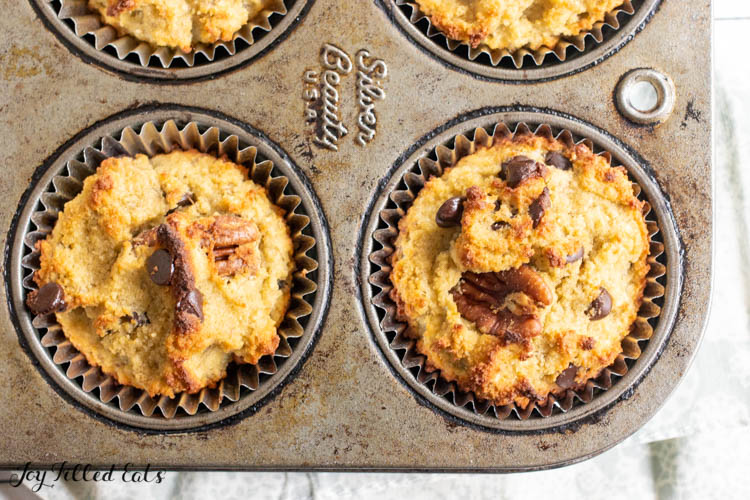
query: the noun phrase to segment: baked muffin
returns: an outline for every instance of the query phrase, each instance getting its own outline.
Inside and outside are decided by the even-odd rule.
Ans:
[[[89,7],[100,14],[104,23],[115,27],[121,35],[127,34],[155,46],[178,48],[185,52],[190,52],[197,43],[211,44],[221,41],[231,41],[236,33],[250,20],[270,4],[272,0],[88,0]]]
[[[479,0],[415,0],[423,13],[429,17],[433,25],[440,30],[449,38],[467,43],[474,47],[482,44],[491,49],[505,49],[512,51],[522,48],[536,50],[543,46],[553,49],[561,37],[574,36],[592,29],[594,24],[603,20],[606,14],[623,4],[624,0]]]
[[[66,204],[50,235],[36,244],[40,254],[40,267],[33,276],[40,289],[29,294],[26,304],[37,314],[55,313],[65,335],[87,360],[120,383],[146,390],[151,396],[195,392],[214,385],[225,376],[229,362],[256,364],[262,356],[274,353],[280,341],[277,330],[289,306],[294,247],[282,209],[271,203],[264,188],[250,181],[245,167],[195,151],[178,151],[149,158],[143,155],[105,159],[94,174],[85,179],[82,192]]]
[[[559,140],[529,134],[496,140],[491,148],[481,147],[426,183],[401,221],[392,259],[391,281],[399,319],[408,323],[407,335],[416,339],[416,348],[426,356],[426,367],[465,390],[498,405],[517,404],[520,408],[583,385],[615,360],[640,308],[648,270],[649,240],[642,207],[623,167],[615,167],[582,144],[568,146]]]

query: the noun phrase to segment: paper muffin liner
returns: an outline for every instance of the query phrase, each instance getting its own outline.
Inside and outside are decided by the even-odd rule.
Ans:
[[[104,135],[98,148],[88,146],[76,157],[68,161],[64,172],[54,177],[30,218],[36,229],[29,230],[24,239],[25,254],[21,262],[24,274],[23,286],[27,294],[37,288],[32,275],[39,267],[40,255],[34,246],[51,232],[64,205],[82,191],[84,179],[93,173],[105,158],[120,156],[133,156],[140,153],[151,156],[172,151],[193,149],[220,157],[224,154],[232,161],[248,168],[250,180],[265,187],[271,201],[284,210],[293,241],[295,269],[292,276],[291,296],[289,306],[278,330],[280,342],[275,354],[263,356],[256,365],[230,363],[226,377],[213,388],[205,388],[195,394],[179,393],[173,399],[166,396],[151,397],[145,390],[119,384],[113,376],[103,373],[99,367],[90,364],[65,336],[54,314],[33,316],[32,325],[40,336],[40,341],[55,364],[60,365],[69,379],[74,380],[87,394],[95,390],[104,404],[116,403],[120,410],[127,412],[135,411],[147,417],[162,417],[170,419],[180,414],[195,415],[202,407],[208,411],[216,411],[259,388],[293,352],[295,341],[305,333],[302,324],[313,309],[306,297],[317,292],[317,284],[306,276],[318,270],[318,261],[309,255],[316,245],[316,239],[302,232],[311,223],[308,216],[297,212],[301,199],[295,194],[285,193],[290,179],[275,172],[273,162],[260,157],[254,145],[240,149],[240,140],[235,134],[224,137],[217,127],[203,127],[192,121],[181,128],[171,119],[159,127],[153,122],[144,123],[139,132],[130,127],[123,129],[119,138]]]
[[[167,47],[157,47],[127,34],[120,34],[117,29],[103,22],[98,12],[90,10],[87,0],[45,0],[52,4],[59,4],[59,9],[55,9],[60,20],[72,25],[72,29],[78,37],[88,40],[98,52],[111,47],[119,59],[124,60],[130,56],[135,56],[143,67],[152,67],[159,63],[163,68],[169,68],[178,60],[190,67],[203,63],[213,62],[220,55],[230,56],[235,54],[242,48],[238,41],[243,42],[249,46],[255,42],[254,31],[270,32],[273,27],[271,16],[275,14],[282,15],[287,14],[287,0],[271,0],[270,4],[251,19],[236,33],[231,41],[227,42],[220,41],[212,44],[197,44],[192,52],[186,53],[179,49]]]
[[[475,128],[472,138],[459,134],[448,145],[439,145],[404,174],[396,190],[390,193],[388,206],[380,212],[380,224],[371,237],[381,246],[368,256],[374,267],[368,281],[378,292],[373,294],[372,303],[383,312],[380,327],[388,337],[390,350],[402,353],[397,355],[403,366],[413,374],[417,382],[428,388],[433,395],[444,398],[456,406],[468,408],[478,415],[493,415],[499,419],[505,419],[512,415],[522,420],[535,417],[550,417],[556,410],[566,412],[576,405],[590,402],[600,393],[612,387],[618,378],[625,375],[641,354],[641,343],[648,342],[659,319],[665,291],[666,267],[663,261],[664,247],[658,224],[651,212],[651,207],[638,184],[633,182],[634,191],[637,197],[645,202],[643,211],[650,240],[648,263],[650,267],[648,274],[641,307],[628,335],[622,340],[622,351],[611,365],[601,371],[597,376],[557,396],[550,394],[544,401],[530,403],[525,409],[513,404],[500,406],[480,398],[473,393],[460,390],[455,381],[446,381],[437,370],[428,369],[427,358],[417,350],[416,341],[406,333],[410,325],[398,319],[396,305],[390,296],[393,285],[390,279],[391,263],[399,222],[429,178],[441,175],[446,168],[454,166],[460,159],[473,153],[479,148],[492,146],[494,141],[527,135],[536,135],[550,139],[558,139],[570,147],[581,142],[611,163],[613,157],[609,152],[596,150],[591,140],[574,136],[568,129],[554,131],[548,124],[541,124],[534,131],[525,123],[518,123],[513,131],[505,123],[498,123],[490,135],[486,128]]]
[[[632,16],[635,12],[634,2],[639,0],[625,0],[623,4],[607,13],[602,21],[595,23],[590,30],[584,31],[575,36],[561,37],[557,44],[551,48],[543,46],[536,50],[522,48],[512,51],[505,49],[492,49],[481,43],[477,48],[465,42],[449,38],[439,29],[435,27],[428,16],[422,12],[418,4],[412,0],[394,0],[397,6],[405,10],[410,22],[419,28],[421,32],[441,46],[455,53],[460,49],[465,50],[469,60],[474,61],[483,54],[487,57],[492,66],[497,66],[506,61],[517,69],[522,68],[529,57],[535,66],[541,66],[549,56],[555,62],[564,62],[572,55],[571,51],[584,52],[587,48],[603,42],[605,38],[605,29],[619,30],[621,26],[620,16]]]

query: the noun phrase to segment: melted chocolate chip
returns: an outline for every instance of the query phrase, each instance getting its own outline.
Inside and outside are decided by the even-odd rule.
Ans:
[[[203,319],[203,313],[202,309],[203,299],[202,293],[196,289],[192,289],[187,293],[177,302],[176,307],[178,311],[182,311],[193,315],[197,317],[202,321]]]
[[[62,287],[53,281],[44,285],[38,290],[32,292],[28,295],[27,302],[28,307],[36,314],[40,315],[63,311],[66,306],[64,300],[64,295]]]
[[[605,317],[611,312],[612,306],[612,298],[605,288],[601,287],[599,295],[592,301],[590,306],[587,311],[586,311],[592,321],[603,319]]]
[[[562,371],[557,377],[555,382],[560,388],[565,389],[569,389],[575,386],[575,378],[577,374],[578,368],[570,363],[569,367]]]
[[[550,207],[551,203],[548,187],[545,187],[539,197],[529,205],[529,213],[532,219],[534,229],[538,226],[545,212]]]
[[[541,175],[542,171],[542,165],[531,159],[525,156],[520,155],[512,158],[502,164],[500,175],[506,182],[509,187],[515,189],[520,183],[529,178]]]
[[[495,211],[499,211],[500,210],[502,205],[500,200],[496,200],[494,209]]]
[[[584,254],[584,248],[580,247],[578,251],[577,251],[573,254],[569,255],[565,258],[567,263],[572,263],[582,259]]]
[[[505,227],[509,227],[510,225],[508,222],[504,221],[497,221],[492,224],[491,228],[495,231],[500,230],[500,229]]]
[[[572,164],[569,159],[560,153],[555,151],[551,151],[546,154],[545,159],[545,163],[550,166],[563,170],[568,170],[572,168]]]
[[[163,249],[157,249],[146,261],[146,269],[153,282],[158,285],[168,285],[171,281],[174,270],[174,265],[173,260],[169,252]]]
[[[463,203],[464,199],[461,197],[453,197],[443,203],[438,210],[435,219],[438,226],[444,228],[454,227],[460,225],[463,212]]]

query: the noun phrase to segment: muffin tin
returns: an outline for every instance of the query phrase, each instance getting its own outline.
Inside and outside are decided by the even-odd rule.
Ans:
[[[154,72],[135,63],[115,68],[81,52],[37,7],[39,3],[0,1],[10,14],[0,21],[6,49],[0,55],[7,92],[0,99],[7,126],[0,139],[3,164],[14,171],[0,180],[0,213],[4,226],[6,306],[0,310],[0,346],[8,359],[0,367],[0,423],[3,429],[0,466],[13,468],[29,461],[44,467],[63,460],[105,467],[129,463],[174,469],[457,470],[515,471],[554,467],[578,461],[609,449],[643,425],[658,409],[684,375],[700,341],[710,298],[712,208],[710,46],[710,1],[692,2],[689,10],[673,2],[633,2],[635,13],[601,43],[586,44],[582,53],[551,64],[518,68],[446,63],[404,26],[398,0],[370,2],[307,1],[297,14],[288,14],[264,38],[274,39],[247,60],[241,55],[256,45],[213,64]],[[36,348],[21,306],[19,239],[39,205],[29,205],[66,161],[99,138],[150,121],[160,124],[172,119],[181,124],[194,123],[269,146],[302,199],[321,202],[305,205],[313,228],[317,228],[317,290],[301,343],[269,389],[256,399],[240,398],[220,419],[206,409],[196,411],[197,419],[180,427],[124,420],[80,399],[83,386],[68,387],[48,371],[52,354]],[[514,414],[490,421],[443,398],[442,403],[413,383],[415,373],[392,361],[369,281],[373,235],[384,202],[394,188],[404,189],[399,176],[439,144],[455,145],[455,137],[498,122],[548,124],[589,139],[625,165],[653,207],[665,252],[666,287],[654,333],[622,378],[568,408],[561,405],[549,417]],[[619,82],[634,70],[650,68],[674,81],[674,111],[651,122],[633,123],[620,114],[615,97]],[[161,73],[173,75],[169,86]],[[287,23],[277,38],[274,29]]]

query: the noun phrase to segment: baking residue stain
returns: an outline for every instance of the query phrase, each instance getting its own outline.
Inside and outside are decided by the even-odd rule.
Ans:
[[[8,51],[0,54],[0,67],[2,70],[3,80],[8,80],[18,78],[27,78],[39,75],[43,72],[49,75],[52,71],[52,67],[39,52],[39,47],[27,48],[23,48],[15,46],[11,46]]]

